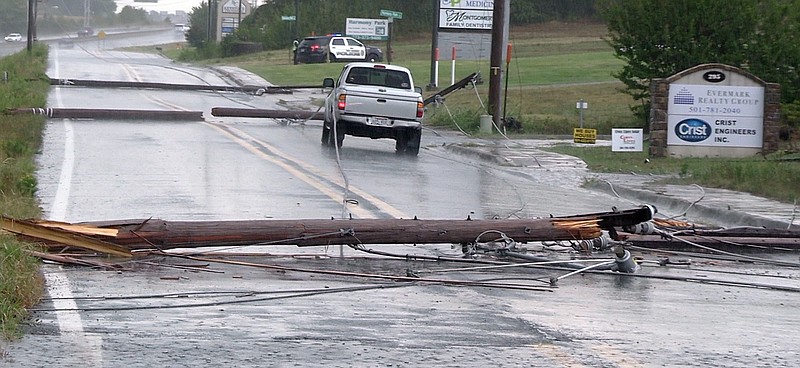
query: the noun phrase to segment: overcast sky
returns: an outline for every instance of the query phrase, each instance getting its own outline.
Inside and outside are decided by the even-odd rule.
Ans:
[[[126,6],[143,9],[147,11],[166,11],[170,13],[175,13],[176,10],[182,10],[187,12],[187,13],[191,11],[193,7],[198,7],[205,0],[157,0],[157,3],[135,2],[132,0],[115,0],[118,10],[120,10]]]

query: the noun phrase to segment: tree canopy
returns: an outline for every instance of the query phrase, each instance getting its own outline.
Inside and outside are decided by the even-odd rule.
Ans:
[[[257,8],[254,15],[245,18],[234,36],[240,40],[251,42],[260,42],[268,49],[289,47],[295,37],[301,38],[313,34],[322,34],[344,32],[346,18],[380,18],[379,14],[382,9],[401,11],[404,17],[393,24],[395,35],[415,35],[430,32],[434,20],[436,0],[395,1],[383,0],[272,0]],[[513,0],[511,4],[511,25],[518,25],[557,20],[570,20],[591,18],[596,16],[594,4],[596,0]],[[286,15],[296,15],[296,21],[284,21],[280,18]],[[299,8],[296,13],[295,4]]]
[[[708,0],[680,0],[672,1],[650,0],[598,0],[600,11],[607,23],[610,34],[608,41],[616,55],[626,63],[616,77],[625,84],[627,93],[644,102],[644,108],[638,113],[647,114],[649,107],[649,84],[652,79],[666,77],[688,68],[704,63],[723,63],[744,69],[767,81],[782,84],[782,102],[796,102],[800,96],[800,75],[797,70],[800,59],[800,2],[788,0],[730,0],[726,1]]]
[[[6,0],[7,1],[0,1],[0,32],[4,35],[13,32],[25,32],[27,25],[27,0],[14,0],[10,1]]]

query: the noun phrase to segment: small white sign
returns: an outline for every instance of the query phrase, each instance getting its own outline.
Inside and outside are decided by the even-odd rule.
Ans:
[[[580,101],[576,103],[576,108],[579,109],[587,109],[588,107],[588,102],[582,102]]]
[[[612,129],[612,152],[643,152],[643,129]]]
[[[250,10],[250,6],[248,2],[243,0],[231,0],[222,4],[222,13],[232,14],[236,14],[240,13],[244,16],[248,15]]]

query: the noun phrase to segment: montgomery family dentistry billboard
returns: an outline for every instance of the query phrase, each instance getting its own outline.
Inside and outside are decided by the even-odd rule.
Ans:
[[[492,26],[494,0],[440,0],[439,28],[466,29],[491,30]]]

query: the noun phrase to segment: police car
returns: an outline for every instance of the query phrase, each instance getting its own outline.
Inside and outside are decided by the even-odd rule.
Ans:
[[[325,36],[314,36],[303,39],[298,46],[295,57],[295,64],[300,63],[350,61],[365,61],[375,62],[383,60],[383,54],[381,49],[376,47],[365,45],[359,41],[351,37],[336,35],[329,35]]]

